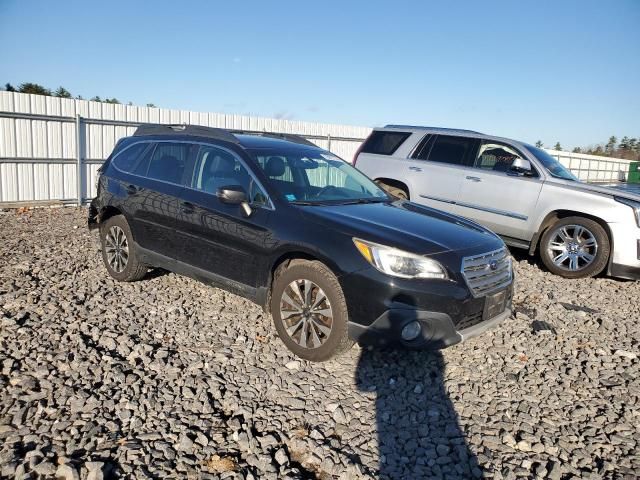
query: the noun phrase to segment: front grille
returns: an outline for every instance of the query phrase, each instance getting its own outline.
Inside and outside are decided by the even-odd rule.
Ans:
[[[481,297],[508,286],[512,280],[512,267],[510,254],[506,248],[502,248],[488,253],[463,258],[462,267],[462,273],[468,286],[474,297]]]

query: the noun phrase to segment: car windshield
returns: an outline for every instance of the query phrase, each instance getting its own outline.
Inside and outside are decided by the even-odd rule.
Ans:
[[[545,151],[539,148],[528,145],[526,147],[546,169],[554,177],[572,181],[579,181],[579,179],[575,176],[555,158]]]
[[[336,204],[381,202],[390,200],[388,195],[371,180],[343,160],[327,151],[301,146],[284,150],[269,148],[251,150],[259,165],[264,171],[270,182],[289,203],[300,204]]]

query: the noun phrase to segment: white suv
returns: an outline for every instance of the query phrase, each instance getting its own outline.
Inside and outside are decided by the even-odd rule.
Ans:
[[[629,191],[597,186],[581,182],[554,158],[543,150],[521,142],[465,130],[394,125],[373,130],[354,158],[357,167],[393,195],[472,219],[498,233],[508,245],[528,249],[531,255],[538,251],[546,267],[554,273],[569,278],[578,278],[596,275],[605,270],[612,276],[631,279],[640,279],[640,196]]]

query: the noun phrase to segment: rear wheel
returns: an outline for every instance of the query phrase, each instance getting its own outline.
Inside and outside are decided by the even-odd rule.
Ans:
[[[346,302],[338,280],[324,264],[316,261],[304,261],[299,263],[295,263],[278,272],[274,279],[271,300],[271,311],[275,326],[280,338],[291,351],[303,359],[313,361],[325,361],[350,349],[353,343],[348,336],[347,321],[348,317]]]
[[[103,262],[110,275],[117,280],[129,282],[139,280],[143,278],[147,272],[148,267],[139,261],[135,250],[135,246],[129,225],[123,215],[116,215],[108,219],[104,222],[100,224],[100,236]]]
[[[610,243],[607,233],[601,225],[593,220],[582,217],[570,217],[560,220],[546,230],[541,239],[540,250],[541,257],[546,267],[553,273],[568,278],[582,278],[594,276],[603,271],[606,266],[610,253]]]
[[[395,197],[402,200],[409,200],[409,195],[408,191],[404,188],[390,185],[383,181],[379,180],[376,181],[377,185],[386,191],[386,192]]]

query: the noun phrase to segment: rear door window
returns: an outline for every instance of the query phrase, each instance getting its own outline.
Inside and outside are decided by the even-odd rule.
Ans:
[[[151,179],[157,180],[180,185],[184,184],[184,175],[189,163],[189,154],[194,145],[186,143],[160,142],[156,144],[155,149],[151,155],[146,156],[145,161],[141,162],[136,169],[136,173]]]
[[[480,141],[477,139],[455,136],[438,135],[431,148],[427,159],[430,161],[460,166],[472,166],[475,159],[475,154],[479,145]]]
[[[367,153],[385,155],[392,155],[412,133],[408,132],[384,131],[374,131],[368,138],[362,146],[361,153]]]
[[[149,143],[137,143],[126,148],[116,155],[112,161],[116,168],[120,170],[128,173],[132,172],[138,161],[143,153],[149,145]]]

